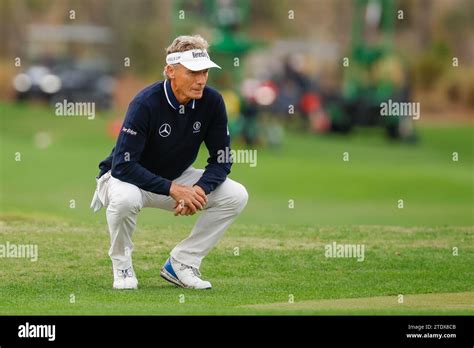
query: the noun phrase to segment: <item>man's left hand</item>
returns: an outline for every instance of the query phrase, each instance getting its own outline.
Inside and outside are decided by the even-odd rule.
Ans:
[[[184,202],[177,202],[177,203],[174,209],[175,211],[174,216],[182,215],[186,216],[190,215],[194,215],[195,214],[189,207],[184,204]],[[197,194],[203,198],[205,202],[206,204],[207,202],[207,196],[204,191],[200,186],[194,184],[193,188]]]

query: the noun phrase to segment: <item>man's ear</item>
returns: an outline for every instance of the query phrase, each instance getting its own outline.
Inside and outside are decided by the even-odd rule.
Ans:
[[[166,72],[168,77],[170,78],[174,78],[175,76],[175,67],[171,65],[167,65],[166,68]]]

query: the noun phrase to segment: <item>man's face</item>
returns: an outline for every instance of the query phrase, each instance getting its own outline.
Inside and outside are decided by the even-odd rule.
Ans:
[[[188,69],[180,64],[175,65],[171,66],[171,71],[169,71],[169,75],[173,80],[174,87],[175,87],[177,92],[181,95],[191,99],[199,99],[202,97],[203,91],[207,81],[208,77],[208,69],[203,70],[199,71],[192,71]]]

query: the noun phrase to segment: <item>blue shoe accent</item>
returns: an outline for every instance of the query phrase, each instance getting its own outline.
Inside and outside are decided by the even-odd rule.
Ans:
[[[179,280],[175,272],[172,267],[170,260],[170,258],[169,257],[164,266],[164,267],[168,273],[174,277],[175,279]]]

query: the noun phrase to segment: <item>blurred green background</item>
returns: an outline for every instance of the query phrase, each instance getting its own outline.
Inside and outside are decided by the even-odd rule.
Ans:
[[[317,137],[290,132],[279,150],[268,148],[258,149],[257,167],[235,163],[230,176],[246,185],[250,195],[248,206],[239,219],[239,223],[268,224],[339,225],[350,224],[383,224],[407,226],[412,225],[420,226],[447,225],[464,226],[473,224],[473,164],[474,156],[472,128],[458,125],[441,126],[435,123],[419,128],[424,140],[415,147],[408,144],[388,142],[381,136],[382,130],[372,129],[347,137]],[[51,117],[47,108],[1,104],[4,125],[2,125],[2,213],[37,215],[53,218],[66,218],[81,222],[98,222],[105,224],[104,213],[95,214],[88,208],[95,186],[96,165],[115,143],[103,135],[107,121],[99,116],[95,119]],[[175,217],[170,213],[153,209],[145,209],[140,215],[140,223],[152,224],[191,223],[194,218]],[[45,149],[35,146],[38,132],[47,132],[51,138],[51,144]],[[205,163],[207,152],[203,147],[195,167],[202,167]],[[459,162],[452,161],[452,152],[459,152]],[[398,209],[398,199],[404,199],[404,209]],[[347,151],[350,157],[348,162],[343,161],[343,154]],[[21,161],[15,161],[16,152],[21,152]],[[75,200],[75,208],[70,208],[70,200]],[[294,200],[294,208],[290,210],[290,200]]]
[[[131,6],[128,1],[108,1],[2,0],[0,28],[3,48],[0,54],[1,160],[1,213],[6,217],[33,216],[105,224],[104,214],[92,214],[88,207],[94,189],[98,163],[109,154],[129,102],[140,89],[161,78],[164,61],[164,48],[179,34],[202,34],[210,43],[215,60],[225,68],[222,72],[212,71],[209,83],[224,93],[230,119],[234,149],[258,149],[257,167],[241,163],[234,164],[231,177],[243,183],[250,193],[250,202],[238,222],[255,224],[322,225],[367,224],[410,225],[473,225],[473,101],[473,2],[468,0],[378,1],[307,0],[291,1],[138,1]],[[370,121],[355,118],[352,106],[378,106],[378,96],[390,97],[403,90],[408,100],[420,103],[421,119],[410,123],[414,138],[389,138],[379,115]],[[24,96],[19,91],[17,77],[32,67],[46,67],[59,76],[66,69],[72,81],[78,81],[67,94]],[[77,97],[106,83],[109,93],[98,102],[95,118],[54,116],[54,101]],[[142,224],[176,223],[191,224],[194,218],[175,218],[164,212],[146,210],[139,216]],[[100,83],[92,79],[79,90],[80,78],[87,71],[99,71]],[[341,130],[337,116],[343,113],[350,118],[350,131]],[[250,94],[268,92],[259,99],[249,94],[245,84],[258,83],[267,89],[250,89]],[[379,68],[386,57],[401,69]],[[88,64],[75,66],[68,59],[91,63],[95,70],[81,70]],[[205,166],[206,151],[203,147],[196,168]],[[349,57],[353,65],[344,68],[343,57]],[[296,114],[289,114],[286,107],[294,103]],[[52,61],[66,59],[61,68]],[[368,22],[381,14],[375,26]],[[349,161],[343,161],[344,151],[349,153]],[[271,105],[260,100],[269,96]],[[401,198],[405,208],[397,208]]]

